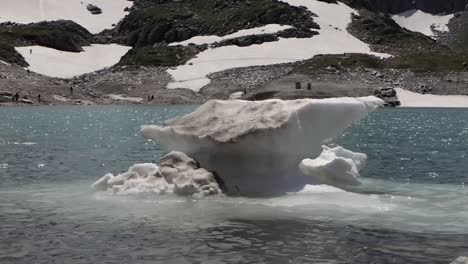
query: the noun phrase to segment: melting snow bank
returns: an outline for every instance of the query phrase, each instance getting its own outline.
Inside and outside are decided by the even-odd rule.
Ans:
[[[323,151],[317,159],[305,159],[300,164],[300,169],[304,174],[317,179],[319,182],[333,186],[352,186],[361,185],[358,179],[359,175],[359,171],[364,167],[367,157],[365,154],[352,152],[341,147],[330,148],[326,146],[323,146]]]
[[[159,140],[163,146],[170,150],[181,151],[194,158],[205,168],[222,178],[227,194],[256,195],[274,195],[298,191],[308,184],[316,184],[322,181],[342,187],[350,182],[350,174],[357,175],[353,168],[345,165],[336,166],[349,158],[354,162],[355,170],[359,169],[364,159],[361,155],[339,149],[328,149],[321,158],[334,153],[334,158],[327,158],[332,162],[330,166],[325,165],[315,170],[322,173],[317,175],[310,170],[306,170],[308,176],[301,172],[299,165],[304,159],[318,157],[322,152],[322,144],[337,136],[348,126],[385,103],[376,97],[354,98],[306,99],[289,101],[275,100],[257,101],[253,102],[237,100],[224,101],[216,100],[209,101],[188,115],[167,121],[167,126],[148,125],[141,129],[145,137]],[[310,164],[308,160],[303,164]],[[345,170],[339,172],[340,168]]]
[[[220,194],[221,190],[213,174],[199,167],[195,161],[183,153],[177,152],[171,152],[159,160],[160,167],[153,163],[137,164],[129,168],[127,172],[115,176],[112,174],[107,174],[92,185],[92,188],[97,191],[104,191],[117,194],[154,193],[160,194],[173,193],[184,196],[189,196],[202,197],[211,195]]]
[[[171,43],[170,46],[174,46],[181,45],[186,46],[190,44],[200,45],[207,44],[212,44],[226,40],[247,36],[253,35],[268,34],[272,34],[288,29],[292,28],[292,26],[274,24],[270,24],[265,26],[249,29],[241,30],[229,35],[221,36],[196,36],[182,42]]]
[[[40,46],[17,47],[16,49],[25,59],[29,65],[29,69],[34,72],[52,77],[65,78],[70,78],[87,73],[93,72],[105,68],[110,67],[118,63],[123,55],[125,55],[131,47],[124,46],[113,44],[104,45],[96,44],[89,46],[83,47],[84,51],[79,53],[71,52],[66,52]]]
[[[356,13],[355,10],[340,2],[337,4],[331,4],[315,0],[284,0],[282,1],[294,6],[303,6],[319,16],[313,19],[320,25],[321,29],[318,35],[311,38],[299,39],[295,38],[281,39],[275,42],[269,42],[258,45],[252,45],[248,47],[228,46],[208,49],[198,54],[196,58],[192,59],[185,64],[174,69],[167,70],[174,80],[174,82],[168,84],[168,88],[186,88],[198,91],[211,81],[206,77],[212,73],[235,68],[296,62],[312,58],[316,55],[323,54],[362,53],[385,58],[391,55],[372,52],[368,45],[348,33],[346,28],[351,21],[351,14]]]
[[[411,10],[399,14],[393,15],[392,18],[402,27],[412,31],[419,32],[427,36],[436,37],[436,32],[445,32],[449,31],[448,24],[450,20],[454,17],[454,14],[446,15],[435,15],[424,12],[420,10]]]
[[[45,21],[54,21],[64,19],[73,21],[87,29],[91,33],[95,34],[107,29],[111,28],[121,20],[128,13],[123,10],[132,6],[133,2],[125,0],[67,0],[65,5],[63,1],[51,0],[0,0],[0,23],[9,21],[24,24]],[[103,13],[99,15],[93,15],[87,9],[88,3],[100,7]]]
[[[397,87],[396,91],[402,107],[454,107],[463,108],[468,107],[468,96],[460,95],[443,95],[421,94],[398,88]]]

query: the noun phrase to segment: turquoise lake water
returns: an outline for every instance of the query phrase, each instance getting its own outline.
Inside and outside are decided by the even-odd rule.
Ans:
[[[468,255],[468,191],[464,188],[468,181],[468,109],[382,109],[352,126],[335,143],[351,150],[366,153],[370,159],[361,175],[363,184],[356,194],[331,188],[319,187],[306,192],[268,199],[256,199],[221,197],[197,200],[173,196],[139,195],[117,196],[92,193],[90,184],[108,172],[116,173],[126,171],[132,164],[157,161],[164,152],[156,142],[144,140],[139,133],[139,126],[146,124],[161,124],[164,120],[193,111],[193,106],[104,106],[82,107],[58,106],[54,107],[0,107],[0,263],[449,263],[461,255]]]

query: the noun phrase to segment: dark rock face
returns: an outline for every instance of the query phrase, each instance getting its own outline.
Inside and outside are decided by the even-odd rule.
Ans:
[[[0,39],[4,40],[13,46],[39,45],[64,51],[73,52],[78,52],[82,51],[82,47],[92,43],[93,35],[84,28],[72,21],[60,20],[59,21],[34,23],[23,25],[12,23],[6,23],[0,24]]]
[[[376,13],[366,10],[361,10],[359,15],[353,15],[352,23],[348,27],[348,31],[353,35],[364,42],[370,44],[375,51],[393,54],[394,55],[403,55],[409,53],[420,52],[437,51],[443,49],[436,41],[422,34],[409,31],[401,27],[387,14]]]
[[[277,41],[281,38],[309,38],[319,34],[318,32],[307,29],[301,29],[291,28],[279,32],[275,34],[268,34],[252,35],[231,39],[225,40],[214,44],[213,47],[218,47],[230,45],[234,45],[242,47],[261,44],[267,42],[272,42]]]
[[[161,43],[181,42],[197,35],[223,35],[230,34],[239,30],[257,27],[272,23],[292,26],[303,32],[310,29],[319,29],[318,25],[313,21],[313,14],[306,9],[292,6],[280,1],[260,0],[251,1],[245,0],[226,1],[222,0],[213,0],[171,1],[161,0],[157,1],[145,0],[136,1],[129,15],[122,20],[114,30],[107,31],[103,34],[120,43],[129,45],[135,48],[151,46]],[[250,39],[240,40],[246,46]]]
[[[373,11],[385,13],[399,13],[410,10],[414,9],[418,9],[426,12],[434,14],[445,13],[452,13],[465,10],[468,3],[468,0],[347,0],[345,1],[354,6],[360,6],[368,9]]]

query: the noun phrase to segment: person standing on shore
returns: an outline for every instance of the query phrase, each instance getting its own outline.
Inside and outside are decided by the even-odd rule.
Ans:
[[[41,96],[39,93],[37,97],[38,103],[42,102],[41,101]]]
[[[18,102],[19,102],[19,100],[20,96],[18,92],[13,96],[15,97],[15,101]]]

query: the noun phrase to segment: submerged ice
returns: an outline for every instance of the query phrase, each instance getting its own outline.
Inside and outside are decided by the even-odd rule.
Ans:
[[[258,101],[254,102],[237,100],[224,101],[216,100],[209,101],[188,115],[167,121],[167,126],[143,126],[142,132],[146,138],[158,139],[165,148],[185,153],[196,160],[202,167],[218,176],[223,182],[223,187],[228,194],[260,196],[265,195],[274,195],[302,190],[306,185],[323,183],[340,187],[359,184],[357,178],[366,158],[364,154],[353,153],[342,148],[322,149],[322,145],[338,135],[353,122],[364,117],[370,112],[383,105],[383,101],[375,97],[354,98],[306,99],[289,101],[275,100]]]

